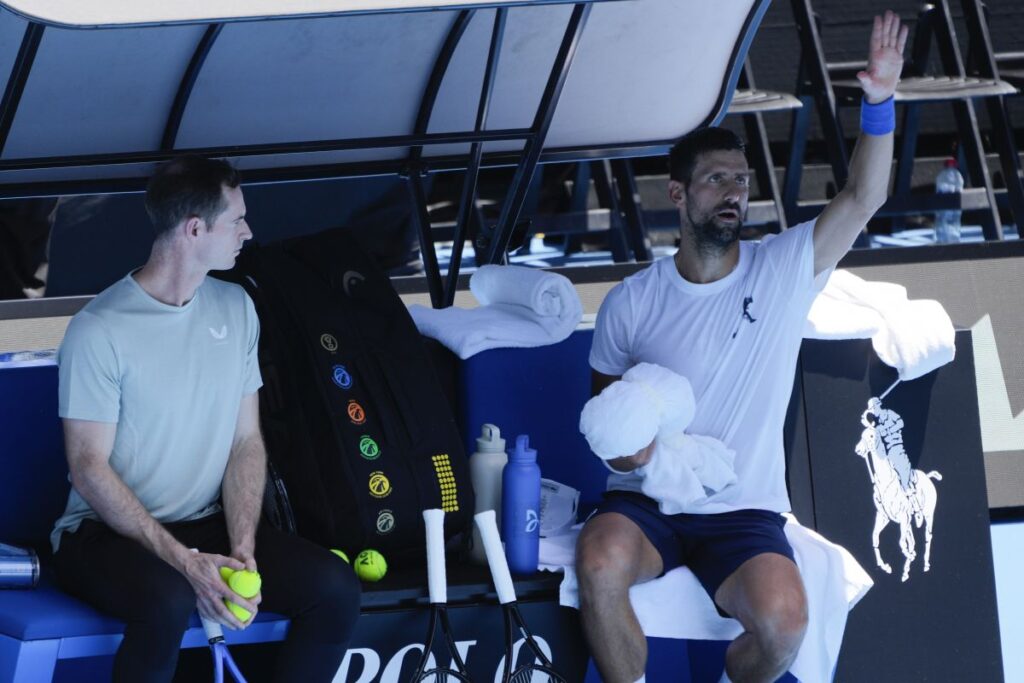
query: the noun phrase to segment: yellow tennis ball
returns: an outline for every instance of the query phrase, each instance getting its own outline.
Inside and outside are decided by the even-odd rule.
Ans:
[[[331,549],[332,554],[333,553],[342,559],[347,563],[351,563],[348,557],[342,550],[338,549]]]
[[[252,598],[259,592],[262,584],[260,575],[256,572],[245,570],[232,572],[227,582],[229,587],[236,593],[242,597],[247,598]],[[228,600],[224,601],[229,610],[241,621],[246,621],[251,616],[249,611]]]
[[[222,580],[226,583],[228,583],[232,574],[236,571],[227,566],[220,566],[219,570]]]
[[[371,549],[367,549],[360,552],[356,557],[354,567],[356,573],[362,581],[375,582],[383,578],[387,570],[387,564],[384,558],[378,551]]]

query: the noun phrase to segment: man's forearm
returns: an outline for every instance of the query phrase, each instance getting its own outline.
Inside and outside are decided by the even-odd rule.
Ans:
[[[266,454],[262,437],[257,433],[237,443],[233,448],[225,473],[222,489],[227,528],[231,542],[232,554],[238,553],[247,556],[251,556],[255,545],[255,533],[262,507],[266,470]]]
[[[887,198],[894,147],[894,134],[890,132],[884,135],[874,135],[863,133],[859,136],[851,159],[847,190],[852,196],[855,202],[871,216],[883,205]]]
[[[72,483],[75,489],[106,524],[117,533],[135,540],[176,569],[183,572],[189,550],[180,543],[149,513],[131,490],[105,460],[82,461],[72,468]]]

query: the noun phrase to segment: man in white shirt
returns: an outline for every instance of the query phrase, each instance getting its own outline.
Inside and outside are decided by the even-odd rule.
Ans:
[[[727,649],[724,679],[742,683],[771,682],[787,671],[801,643],[807,623],[807,604],[802,581],[782,529],[781,513],[790,509],[785,484],[782,431],[806,314],[828,275],[886,199],[893,148],[893,96],[901,72],[907,30],[892,11],[874,21],[867,69],[858,75],[864,92],[861,135],[851,159],[848,183],[817,218],[757,243],[737,241],[748,201],[750,172],[741,140],[727,131],[707,128],[684,137],[672,151],[669,195],[681,215],[681,245],[677,253],[628,278],[610,292],[599,312],[591,358],[595,395],[638,362],[658,363],[690,379],[698,405],[689,432],[717,438],[736,452],[737,483],[699,501],[680,515],[661,515],[656,502],[640,494],[640,477],[632,472],[649,461],[651,447],[610,461],[609,492],[582,532],[576,549],[583,628],[602,678],[609,683],[643,681],[646,662],[646,642],[629,601],[628,588],[685,564],[693,571],[723,614],[736,618],[745,630]]]

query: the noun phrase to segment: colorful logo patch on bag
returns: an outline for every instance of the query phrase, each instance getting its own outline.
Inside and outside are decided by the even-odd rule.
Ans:
[[[391,492],[391,485],[387,477],[380,471],[375,471],[370,474],[369,483],[369,490],[372,496],[379,498],[387,497]]]
[[[431,456],[440,489],[441,499],[441,509],[447,512],[459,511],[456,483],[448,454],[444,453]]]
[[[363,458],[370,460],[374,460],[380,456],[380,448],[374,439],[369,436],[365,435],[361,437],[359,444],[359,451]]]
[[[353,381],[352,377],[345,367],[342,365],[334,365],[332,371],[332,379],[337,386],[343,389],[347,389],[351,388]]]
[[[320,343],[323,348],[332,354],[336,352],[338,348],[338,343],[335,337],[329,333],[325,333],[320,336]]]
[[[366,419],[366,415],[364,410],[360,404],[354,400],[349,400],[347,408],[347,413],[350,420],[357,425],[361,425],[365,423]]]
[[[376,530],[378,534],[385,535],[389,533],[394,529],[395,523],[395,518],[393,512],[386,509],[379,512],[376,522]]]

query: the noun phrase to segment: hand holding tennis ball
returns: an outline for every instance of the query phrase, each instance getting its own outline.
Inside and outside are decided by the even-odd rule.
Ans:
[[[357,575],[361,580],[369,582],[375,582],[381,580],[387,572],[387,564],[384,558],[378,551],[371,549],[367,549],[360,552],[355,559],[354,568]]]
[[[262,583],[259,573],[246,570],[234,571],[230,567],[222,566],[220,572],[222,578],[234,592],[244,598],[248,599],[256,596],[260,591]],[[244,623],[252,616],[249,611],[229,600],[225,599],[225,604],[238,620]]]

